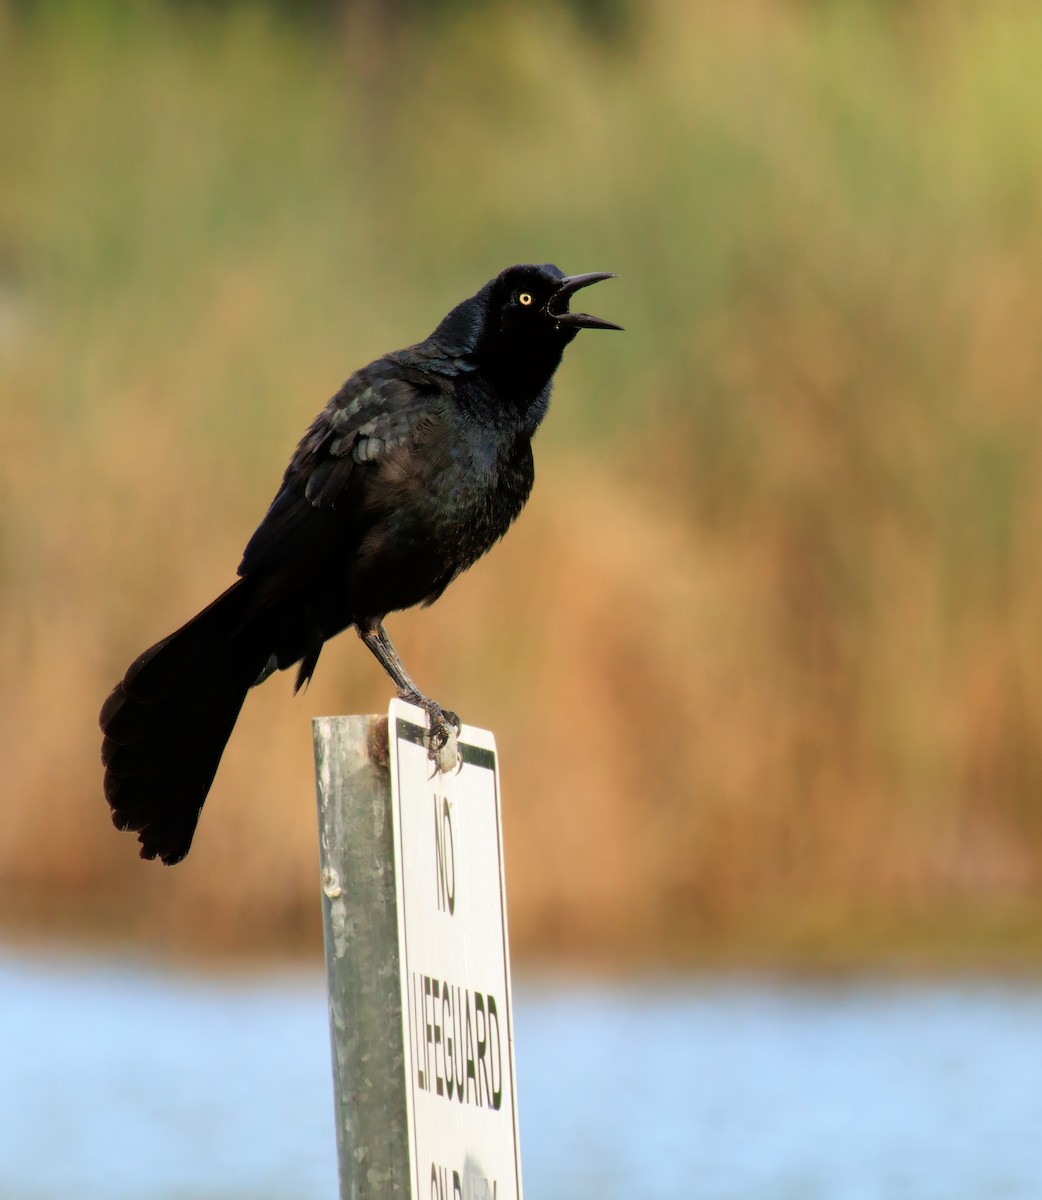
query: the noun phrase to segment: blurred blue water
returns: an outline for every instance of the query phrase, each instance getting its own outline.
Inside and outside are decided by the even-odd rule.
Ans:
[[[1038,1200],[1042,1195],[1042,986],[1012,983],[807,985],[703,980],[615,985],[515,984],[516,1042],[525,1187],[529,1200],[703,1197],[709,1200]],[[0,1199],[131,1198],[138,1200],[333,1200],[336,1178],[324,978],[316,972],[206,977],[166,973],[139,963],[0,955]]]

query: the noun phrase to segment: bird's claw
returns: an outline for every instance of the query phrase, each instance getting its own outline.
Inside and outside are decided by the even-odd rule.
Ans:
[[[434,767],[431,778],[438,773],[446,773],[462,768],[462,758],[458,745],[458,736],[463,728],[459,716],[450,710],[445,710],[433,702],[429,701],[422,705],[429,717],[428,756]]]

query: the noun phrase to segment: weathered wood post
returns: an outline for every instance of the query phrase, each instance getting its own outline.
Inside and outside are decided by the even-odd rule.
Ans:
[[[458,743],[458,769],[432,773],[424,744],[425,714],[396,700],[388,717],[329,717],[314,720],[326,959],[328,974],[341,1200],[521,1200],[512,1017],[496,754],[492,734],[465,726]]]

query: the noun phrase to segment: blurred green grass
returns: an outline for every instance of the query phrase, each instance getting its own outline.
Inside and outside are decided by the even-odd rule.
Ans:
[[[407,22],[377,41],[349,22],[312,27],[261,7],[51,3],[5,10],[0,25],[0,588],[0,777],[10,813],[0,833],[0,915],[7,924],[73,919],[51,885],[59,869],[86,920],[184,937],[201,922],[214,939],[294,942],[316,923],[307,716],[384,706],[385,683],[348,639],[327,651],[314,689],[294,705],[284,679],[252,697],[215,788],[192,859],[174,873],[143,866],[107,825],[97,763],[96,708],[129,659],[224,587],[303,427],[348,372],[382,351],[422,337],[448,307],[512,260],[555,261],[566,270],[617,270],[597,303],[627,334],[579,341],[560,373],[553,410],[538,440],[537,496],[506,543],[430,612],[391,624],[416,677],[472,720],[495,727],[504,758],[513,925],[521,948],[610,954],[649,946],[679,957],[723,940],[806,949],[924,928],[924,952],[987,919],[1036,955],[1042,939],[1042,574],[1039,570],[1042,277],[1042,9],[1014,2],[969,6],[768,3],[738,8],[643,4],[615,39],[598,39],[554,5],[474,8]]]

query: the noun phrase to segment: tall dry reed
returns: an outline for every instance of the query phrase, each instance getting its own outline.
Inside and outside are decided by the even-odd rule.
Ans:
[[[383,708],[387,682],[351,638],[327,648],[313,689],[294,702],[283,678],[251,697],[218,777],[192,857],[173,872],[137,862],[132,841],[110,830],[101,796],[96,709],[128,659],[223,588],[302,428],[349,369],[426,331],[446,308],[510,260],[621,272],[601,303],[629,332],[573,350],[539,446],[537,495],[514,533],[430,612],[391,621],[407,662],[430,691],[497,732],[503,763],[514,942],[533,953],[854,956],[906,947],[934,955],[1038,953],[1042,930],[1042,575],[1037,562],[1042,510],[1042,156],[1038,152],[1042,13],[1014,2],[976,8],[762,4],[738,12],[662,2],[643,6],[620,43],[594,41],[551,8],[488,12],[404,31],[390,53],[286,26],[256,9],[49,5],[9,14],[0,35],[0,674],[0,915],[7,927],[106,928],[149,939],[259,948],[314,942],[317,918],[309,715]]]

